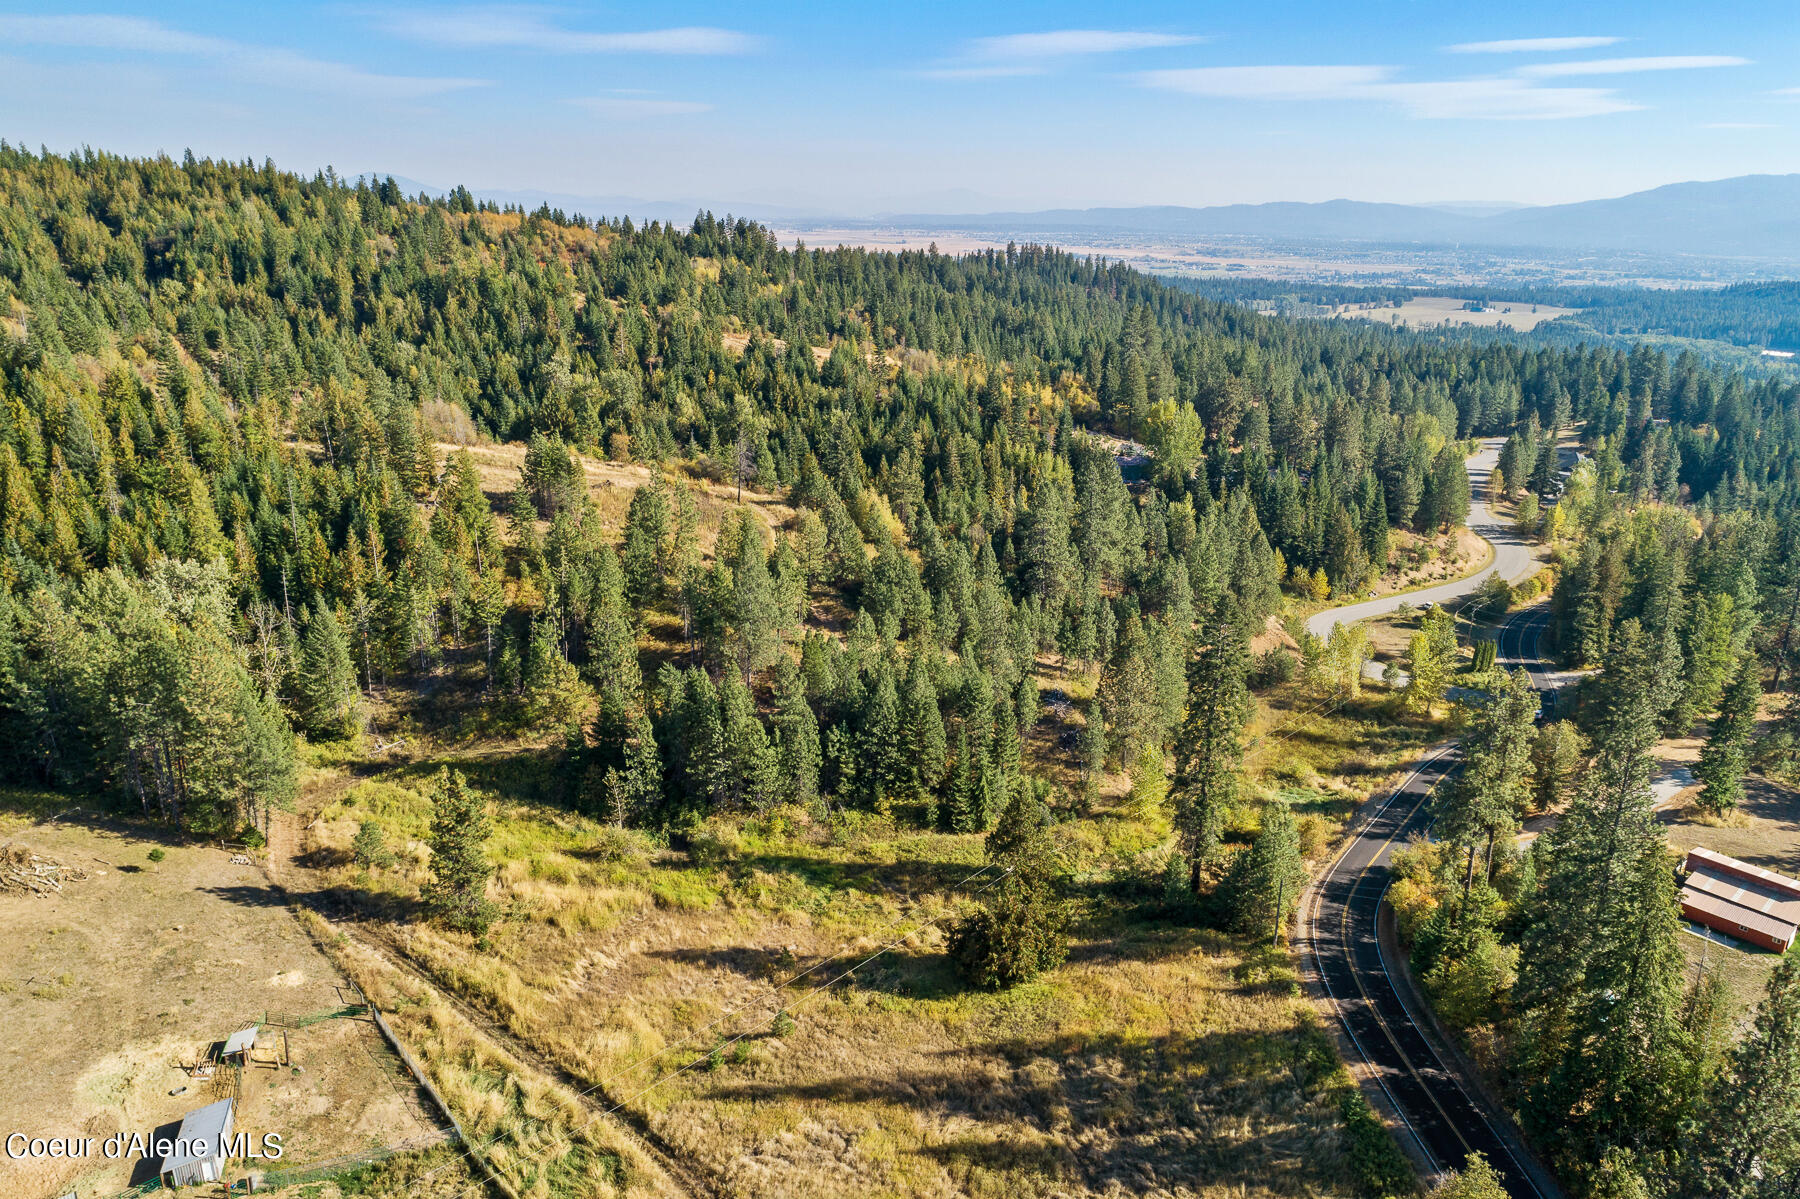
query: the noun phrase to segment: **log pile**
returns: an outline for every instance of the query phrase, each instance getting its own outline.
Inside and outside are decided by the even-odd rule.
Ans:
[[[36,853],[21,845],[9,842],[0,846],[0,892],[10,891],[25,892],[41,896],[61,892],[67,883],[84,879],[88,876],[84,870]]]

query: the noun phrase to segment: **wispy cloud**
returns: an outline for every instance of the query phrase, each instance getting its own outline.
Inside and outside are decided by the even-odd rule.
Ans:
[[[958,54],[914,72],[926,78],[953,79],[985,79],[1045,75],[1056,65],[1085,57],[1197,44],[1211,39],[1202,36],[1141,31],[1095,30],[1090,29],[1037,32],[977,38],[964,43]]]
[[[580,97],[571,98],[566,102],[597,115],[622,118],[646,118],[697,114],[712,111],[713,105],[701,102],[659,99],[625,95],[626,96]]]
[[[1735,56],[1709,55],[1686,55],[1682,56],[1654,56],[1539,63],[1518,68],[1518,74],[1536,78],[1553,78],[1728,67],[1750,65],[1751,60]]]
[[[1278,100],[1311,100],[1347,98],[1381,84],[1393,74],[1394,68],[1386,66],[1324,66],[1268,65],[1154,70],[1141,73],[1139,79],[1149,86],[1194,95],[1220,98]]]
[[[1446,52],[1464,54],[1544,53],[1551,53],[1596,48],[1616,44],[1624,39],[1614,36],[1573,36],[1512,39],[1461,43],[1443,47]]]
[[[407,10],[384,13],[378,20],[379,26],[393,35],[437,46],[462,49],[520,49],[551,53],[608,54],[648,54],[709,56],[749,54],[762,48],[765,40],[755,35],[717,27],[689,26],[633,31],[591,31],[565,28],[553,23],[541,9],[512,7],[481,7],[438,11]]]
[[[1048,74],[1049,68],[1041,63],[996,63],[981,65],[950,65],[918,69],[917,74],[925,78],[960,79],[1006,78]]]
[[[415,99],[486,85],[481,79],[393,75],[371,72],[343,63],[318,59],[291,51],[179,30],[150,19],[102,14],[43,16],[0,15],[0,43],[42,45],[154,55],[191,57],[209,60],[232,73],[268,85],[372,99],[401,100]]]
[[[1138,31],[1062,30],[1036,33],[1025,33],[973,39],[969,44],[969,56],[979,58],[1004,59],[1036,59],[1125,52],[1196,44],[1207,39],[1197,36]]]
[[[1361,101],[1394,104],[1418,119],[1543,120],[1570,119],[1630,111],[1638,107],[1606,88],[1545,87],[1513,76],[1418,82],[1397,80],[1395,67],[1360,65],[1295,66],[1275,65],[1180,69],[1142,72],[1137,78],[1146,86],[1203,97],[1271,101]]]
[[[1744,122],[1709,122],[1701,125],[1702,128],[1723,130],[1760,130],[1777,128],[1777,125],[1770,123]]]

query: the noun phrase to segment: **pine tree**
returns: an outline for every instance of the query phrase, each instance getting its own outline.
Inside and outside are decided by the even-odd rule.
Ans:
[[[351,660],[348,642],[335,616],[321,599],[315,603],[302,635],[296,683],[302,724],[311,735],[326,738],[346,737],[355,732],[359,722],[360,705],[355,670]]]
[[[1124,767],[1135,775],[1149,750],[1160,756],[1162,749],[1162,728],[1155,669],[1149,642],[1140,619],[1134,614],[1127,619],[1113,656],[1102,674],[1099,689],[1100,705],[1106,717],[1108,736]]]
[[[628,510],[622,550],[622,570],[625,589],[632,611],[642,617],[661,597],[670,566],[667,542],[670,535],[670,520],[668,506],[661,485],[640,486],[634,493]]]
[[[884,660],[876,669],[874,682],[857,721],[856,755],[858,783],[865,803],[878,811],[886,811],[894,800],[905,797],[909,789],[910,768],[904,757],[900,713],[893,666]]]
[[[1488,702],[1472,709],[1463,742],[1464,767],[1458,779],[1443,794],[1437,805],[1436,835],[1455,844],[1464,855],[1462,894],[1465,905],[1474,879],[1476,855],[1481,853],[1484,864],[1483,882],[1491,880],[1495,842],[1512,836],[1528,807],[1531,758],[1539,700],[1526,671],[1518,669],[1505,676],[1499,690]]]
[[[1724,691],[1720,708],[1696,764],[1695,774],[1703,783],[1698,802],[1713,813],[1722,813],[1736,806],[1743,796],[1742,779],[1748,765],[1750,738],[1754,732],[1761,698],[1760,661],[1753,655],[1746,655]]]
[[[492,826],[484,801],[468,788],[462,773],[441,768],[435,785],[430,840],[432,878],[422,890],[426,908],[436,920],[455,930],[484,938],[496,915],[495,907],[486,896],[486,889],[495,872],[486,855],[486,844]]]
[[[729,618],[737,667],[747,684],[758,673],[773,663],[780,652],[780,630],[783,622],[770,576],[760,527],[751,512],[741,512],[737,533],[737,547],[731,566],[732,589],[729,604]]]
[[[661,813],[665,826],[680,833],[697,826],[726,791],[724,734],[717,691],[705,672],[694,666],[683,672],[666,663],[658,679],[663,696],[663,716],[655,731],[660,753],[666,765],[667,785]]]
[[[647,714],[641,711],[636,713],[629,738],[624,745],[621,765],[606,769],[604,784],[611,820],[618,825],[653,826],[658,823],[663,800],[662,764],[653,726]]]
[[[1707,1094],[1703,1115],[1689,1145],[1681,1194],[1709,1199],[1755,1199],[1794,1194],[1793,1185],[1800,1180],[1800,959],[1789,956],[1770,973],[1752,1028],[1731,1053],[1729,1067],[1717,1078]]]
[[[754,700],[743,680],[734,673],[726,675],[719,685],[719,698],[723,759],[721,798],[727,808],[738,811],[760,811],[774,801],[778,792],[777,758],[756,711]]]
[[[1190,872],[1189,889],[1198,893],[1203,869],[1216,852],[1227,809],[1237,798],[1242,751],[1241,733],[1250,711],[1243,644],[1237,630],[1218,620],[1190,662],[1187,711],[1175,745],[1176,772],[1172,792],[1175,802],[1175,825]]]
[[[818,721],[807,700],[801,673],[785,659],[777,665],[774,730],[780,785],[787,801],[813,811],[821,801],[820,775],[822,762]]]
[[[1614,1148],[1654,1149],[1671,1137],[1685,1076],[1686,1036],[1680,1017],[1683,963],[1671,857],[1652,813],[1649,755],[1658,730],[1657,658],[1634,618],[1621,623],[1599,690],[1603,702],[1595,723],[1594,757],[1574,801],[1544,840],[1544,864],[1529,911],[1513,998],[1520,1013],[1520,1041],[1514,1074],[1521,1079],[1526,1122],[1564,1164],[1602,1161]]]
[[[1066,913],[1056,894],[1056,851],[1049,829],[1049,815],[1040,802],[1022,790],[1007,803],[986,843],[988,866],[1004,873],[989,904],[964,919],[950,934],[949,951],[964,979],[974,986],[999,990],[1026,982],[1061,964],[1066,956]]]
[[[352,841],[351,851],[353,860],[364,869],[373,869],[389,865],[393,856],[386,848],[384,833],[380,823],[366,819],[360,822],[358,830]]]
[[[919,803],[931,803],[943,778],[947,753],[947,742],[936,690],[923,652],[916,652],[909,662],[901,702],[901,739],[904,765],[910,778],[912,797]]]
[[[1572,787],[1576,771],[1586,750],[1585,740],[1572,721],[1560,720],[1547,723],[1538,729],[1532,748],[1533,805],[1536,811],[1548,811],[1556,806],[1565,798]]]
[[[985,826],[980,792],[982,775],[987,759],[980,742],[971,743],[967,727],[959,730],[956,754],[948,786],[947,825],[953,833],[969,833],[979,831]]]
[[[1233,930],[1258,940],[1277,937],[1299,899],[1306,877],[1296,824],[1285,801],[1276,800],[1264,805],[1262,826],[1249,849],[1239,854],[1223,887]]]

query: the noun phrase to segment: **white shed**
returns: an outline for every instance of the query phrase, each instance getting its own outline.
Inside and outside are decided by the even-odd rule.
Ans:
[[[234,1119],[234,1100],[225,1099],[189,1113],[182,1120],[175,1144],[163,1161],[160,1173],[165,1186],[174,1187],[219,1181],[224,1171],[226,1145],[231,1138]]]

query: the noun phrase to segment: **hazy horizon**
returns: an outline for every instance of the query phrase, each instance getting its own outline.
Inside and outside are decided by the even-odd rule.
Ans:
[[[25,145],[274,160],[288,170],[391,173],[441,186],[780,207],[833,215],[1321,201],[1550,204],[1614,196],[1673,182],[1800,171],[1800,33],[1774,3],[1695,13],[1680,5],[1519,4],[1500,12],[1415,8],[1402,25],[1312,1],[1270,12],[1207,12],[1165,3],[1124,4],[1101,11],[1071,4],[864,12],[825,6],[665,6],[650,14],[576,5],[457,8],[101,2],[78,13],[48,3],[0,5],[0,135]]]

